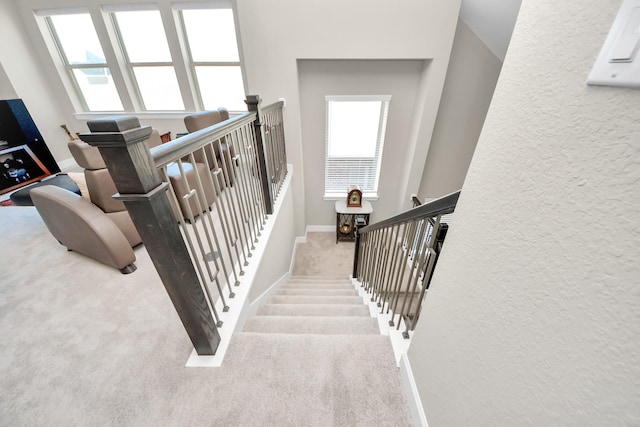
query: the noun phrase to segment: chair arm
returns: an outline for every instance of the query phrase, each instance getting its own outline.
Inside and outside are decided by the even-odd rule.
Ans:
[[[72,250],[119,269],[124,273],[135,271],[135,255],[126,237],[111,219],[100,209],[89,201],[74,193],[55,186],[42,186],[31,191],[31,197],[35,206],[51,234],[63,245]]]

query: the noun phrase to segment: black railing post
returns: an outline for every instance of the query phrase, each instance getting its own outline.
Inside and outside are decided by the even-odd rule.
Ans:
[[[265,210],[267,214],[273,214],[273,197],[270,183],[271,179],[271,174],[268,167],[268,162],[265,155],[266,151],[265,149],[262,128],[260,106],[261,100],[258,95],[247,95],[246,103],[250,112],[256,112],[256,119],[254,123],[257,162],[260,173],[263,193],[265,202]]]
[[[89,121],[88,126],[91,133],[80,134],[82,140],[99,149],[119,193],[115,196],[124,202],[151,258],[169,296],[191,340],[198,355],[214,355],[219,344],[220,338],[205,295],[172,211],[166,192],[168,185],[161,181],[146,142],[151,133],[151,127],[141,127],[137,118],[130,116],[110,117]]]
[[[357,279],[358,277],[358,265],[359,261],[360,241],[360,234],[357,228],[356,227],[355,234],[355,242],[354,255],[352,278]]]

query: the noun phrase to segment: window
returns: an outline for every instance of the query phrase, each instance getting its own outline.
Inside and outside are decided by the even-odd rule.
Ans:
[[[136,11],[129,11],[113,12],[113,16],[127,64],[131,71],[145,110],[184,110],[184,104],[182,98],[160,14],[158,10],[140,10]]]
[[[84,108],[90,111],[122,111],[123,107],[108,65],[89,13],[73,13],[48,16],[46,20],[56,46],[60,54],[64,66],[77,91]]]
[[[230,8],[221,8],[217,9],[190,9],[182,10],[181,14],[190,56],[191,66],[196,78],[204,109],[216,109],[222,105],[231,110],[246,110],[243,79],[240,63],[233,12]]]
[[[391,96],[326,96],[326,147],[325,170],[325,197],[343,197],[352,185],[358,185],[361,191],[371,197],[377,196],[377,191],[388,111]]]
[[[230,0],[216,0],[207,2],[116,3],[111,3],[100,8],[43,9],[35,11],[42,21],[43,35],[77,112],[98,112],[125,111],[136,113],[143,111],[155,112],[192,111],[225,107],[231,111],[246,111],[243,74],[237,38],[234,11]]]

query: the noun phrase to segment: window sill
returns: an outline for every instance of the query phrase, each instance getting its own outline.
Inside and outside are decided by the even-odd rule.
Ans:
[[[347,193],[343,194],[331,193],[329,194],[325,194],[324,196],[324,200],[327,201],[343,200],[344,198],[346,201]],[[377,201],[379,198],[377,194],[378,193],[363,193],[362,198],[363,200],[372,201]]]
[[[74,117],[79,120],[90,120],[110,116],[134,116],[143,119],[153,120],[156,119],[174,119],[183,120],[185,116],[196,113],[195,111],[186,112],[188,111],[149,111],[127,112],[118,111],[114,112],[83,112],[75,113]],[[238,115],[246,113],[246,111],[239,112],[233,111],[229,111],[230,117],[234,117]]]

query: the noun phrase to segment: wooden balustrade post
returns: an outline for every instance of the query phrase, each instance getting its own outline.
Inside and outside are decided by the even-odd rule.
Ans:
[[[198,355],[214,355],[219,344],[220,337],[208,303],[166,195],[168,184],[161,181],[146,141],[152,132],[149,126],[141,127],[137,118],[129,116],[98,118],[87,122],[90,132],[81,134],[80,138],[89,144],[98,148],[119,192],[115,197],[124,202],[171,300],[191,340]]]
[[[273,198],[270,182],[271,180],[271,171],[269,171],[268,164],[265,153],[264,141],[265,141],[262,129],[260,105],[261,101],[260,97],[257,95],[248,95],[245,101],[250,112],[256,112],[256,119],[254,122],[255,138],[258,168],[260,172],[262,188],[265,202],[265,210],[267,214],[273,214],[274,207]]]

